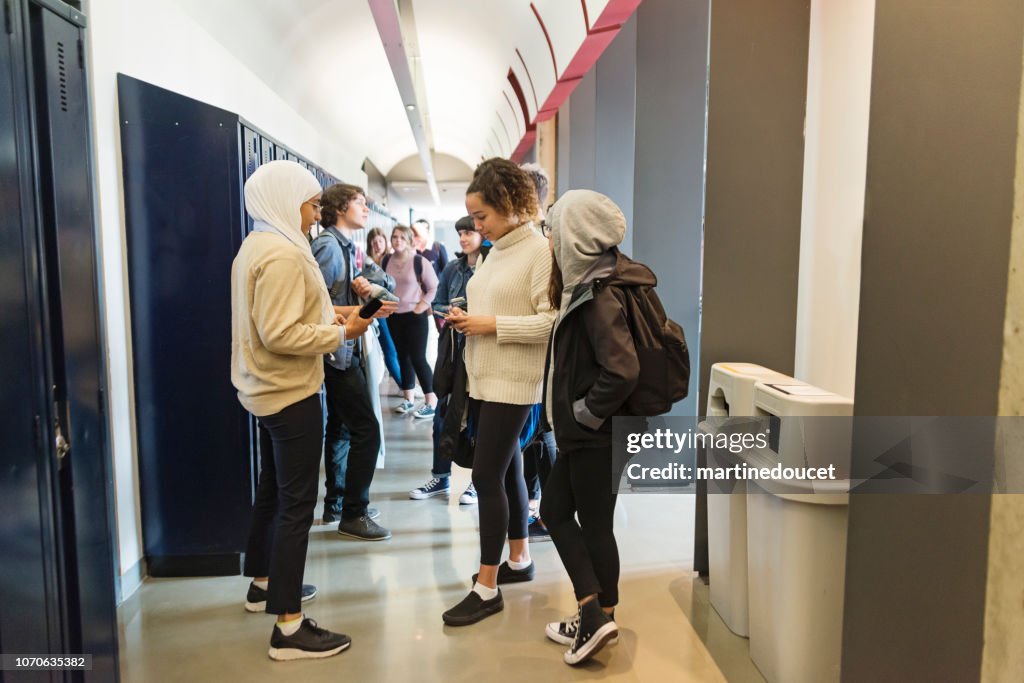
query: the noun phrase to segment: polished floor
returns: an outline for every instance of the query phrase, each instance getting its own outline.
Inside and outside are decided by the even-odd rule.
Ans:
[[[709,604],[707,586],[691,572],[693,499],[686,495],[631,494],[618,497],[616,527],[622,564],[619,643],[577,669],[562,663],[563,647],[545,640],[544,624],[575,611],[571,587],[551,542],[530,544],[538,570],[534,582],[504,587],[505,611],[471,627],[453,628],[442,625],[441,613],[466,595],[479,558],[476,507],[460,507],[456,499],[469,480],[469,471],[456,469],[451,499],[409,500],[407,491],[427,480],[430,466],[430,423],[389,416],[385,418],[388,450],[385,467],[377,471],[370,497],[394,535],[390,541],[372,543],[343,539],[332,526],[316,525],[312,529],[305,580],[319,586],[319,596],[307,605],[307,614],[326,627],[349,634],[354,641],[350,650],[330,659],[277,663],[266,657],[273,617],[246,613],[242,606],[248,580],[240,577],[149,579],[119,608],[121,667],[123,681],[416,681],[566,681],[596,679],[612,681],[698,681],[763,682],[749,658],[747,641],[730,633]]]

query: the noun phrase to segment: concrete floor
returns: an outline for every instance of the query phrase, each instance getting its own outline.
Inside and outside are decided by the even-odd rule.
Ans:
[[[505,611],[470,627],[453,628],[442,625],[441,613],[465,596],[479,559],[476,508],[458,506],[458,496],[469,481],[469,472],[455,468],[451,499],[409,500],[407,491],[427,481],[430,468],[430,423],[389,416],[385,417],[388,453],[384,469],[378,469],[371,492],[372,503],[382,511],[381,523],[393,530],[392,540],[370,544],[338,537],[335,525],[312,527],[305,581],[319,586],[319,597],[306,605],[306,613],[325,627],[351,635],[352,648],[330,659],[277,663],[266,657],[273,616],[245,612],[242,605],[249,580],[240,577],[149,579],[119,609],[122,681],[398,681],[567,681],[597,678],[612,681],[720,681],[760,683],[764,681],[750,661],[747,641],[730,633],[708,602],[708,587],[692,573],[693,497],[685,495],[632,494],[619,496],[615,518],[622,565],[619,609],[620,642],[580,668],[567,667],[561,657],[564,648],[545,639],[544,624],[575,611],[571,586],[551,542],[530,544],[538,570],[534,582],[504,587]],[[385,408],[397,399],[385,398]]]

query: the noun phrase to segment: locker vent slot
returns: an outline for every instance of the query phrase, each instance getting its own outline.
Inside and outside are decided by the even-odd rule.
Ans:
[[[67,113],[68,109],[67,75],[65,49],[63,42],[58,42],[57,47],[60,87],[60,96],[61,110]]]

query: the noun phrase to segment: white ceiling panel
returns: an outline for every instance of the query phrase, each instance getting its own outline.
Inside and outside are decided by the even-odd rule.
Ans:
[[[307,120],[355,157],[369,157],[385,175],[398,161],[417,153],[416,143],[367,0],[167,0],[177,5]],[[529,0],[412,0],[420,62],[412,66],[422,72],[434,151],[455,156],[473,167],[482,157],[511,154],[557,82],[548,36],[554,48],[559,74],[563,73],[587,35],[581,0],[533,0],[548,32],[546,38]],[[523,118],[520,103],[507,78],[510,68],[516,74],[526,99],[529,121]],[[592,23],[610,0],[584,0]]]

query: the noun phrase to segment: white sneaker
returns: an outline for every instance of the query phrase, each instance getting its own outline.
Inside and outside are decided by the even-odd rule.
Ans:
[[[477,493],[472,481],[461,495],[459,499],[459,505],[472,505],[477,504],[478,500],[477,497]]]
[[[415,408],[415,404],[410,401],[404,401],[393,408],[393,412],[397,414],[403,415],[409,412]]]
[[[448,477],[434,477],[426,484],[409,492],[410,498],[416,500],[421,500],[440,495],[448,495],[450,490]]]

